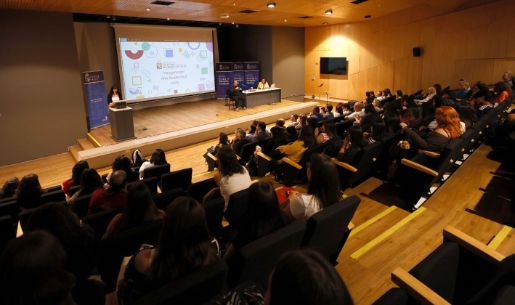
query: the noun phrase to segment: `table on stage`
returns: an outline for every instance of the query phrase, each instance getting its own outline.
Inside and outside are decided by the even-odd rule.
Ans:
[[[133,113],[132,115],[133,109],[127,106],[122,108],[109,107],[109,117],[111,125],[111,130],[113,139],[117,141],[121,141],[130,139],[134,138],[134,134]]]
[[[242,91],[243,97],[246,101],[246,104],[248,108],[260,105],[276,103],[281,101],[281,88],[270,88],[268,89],[260,89],[246,90]]]

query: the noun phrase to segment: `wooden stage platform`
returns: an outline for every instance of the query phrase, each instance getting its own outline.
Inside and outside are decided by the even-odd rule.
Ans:
[[[138,110],[134,112],[135,139],[121,142],[117,142],[112,139],[110,125],[105,126],[92,130],[86,139],[78,139],[79,144],[69,149],[75,160],[87,160],[90,166],[100,167],[109,165],[116,156],[122,154],[129,155],[136,148],[140,149],[144,155],[150,154],[154,149],[159,148],[169,150],[193,144],[216,137],[221,132],[233,133],[236,128],[243,128],[248,129],[252,121],[257,120],[265,121],[268,125],[280,118],[288,119],[291,114],[309,112],[317,102],[306,102],[302,103],[284,100],[279,103],[259,106],[239,111],[229,110],[222,100],[206,100]]]

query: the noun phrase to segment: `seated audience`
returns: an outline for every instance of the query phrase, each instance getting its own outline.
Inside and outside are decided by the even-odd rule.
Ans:
[[[233,150],[236,154],[240,154],[241,151],[244,145],[249,143],[251,142],[247,139],[245,130],[238,128],[235,132],[235,137],[231,144],[230,145]]]
[[[333,105],[329,104],[328,104],[326,108],[326,110],[323,115],[324,119],[324,120],[333,119],[335,116],[333,112]]]
[[[210,237],[206,222],[205,212],[201,204],[189,197],[178,197],[167,207],[165,222],[156,246],[146,245],[135,255],[129,261],[121,280],[128,284],[123,286],[130,289],[122,293],[130,299],[135,300],[148,293],[159,288],[164,285],[181,278],[195,271],[216,263],[219,259],[218,254],[218,246],[217,241]]]
[[[468,98],[470,90],[471,90],[469,82],[463,79],[460,79],[458,83],[458,88],[454,93],[455,98],[460,99],[464,99]]]
[[[508,71],[504,73],[502,77],[502,80],[507,86],[509,88],[515,89],[515,77],[514,77],[512,72]]]
[[[135,149],[132,154],[132,164],[134,168],[140,168],[143,163],[148,160],[146,160],[144,159],[142,154],[140,150],[139,149]]]
[[[290,118],[291,124],[290,122],[290,126],[289,124],[288,127],[292,126],[297,129],[297,128],[300,129],[299,115],[295,114],[292,114]]]
[[[80,179],[82,174],[84,170],[89,168],[89,166],[88,162],[83,160],[84,161],[79,161],[73,166],[72,171],[72,177],[62,183],[62,189],[64,193],[68,196],[71,196],[69,191],[71,186],[76,186],[80,185]]]
[[[122,213],[117,214],[111,221],[107,227],[106,236],[112,235],[128,229],[134,228],[146,222],[163,219],[166,217],[165,213],[156,207],[153,201],[152,196],[146,185],[140,182],[135,182],[127,185],[127,202]]]
[[[162,149],[156,149],[152,154],[150,160],[148,161],[143,162],[139,169],[139,173],[140,179],[144,179],[144,173],[145,169],[146,169],[156,166],[168,164],[165,153]]]
[[[244,246],[281,228],[288,222],[287,216],[281,212],[273,184],[264,182],[259,182],[252,184],[249,188],[249,195],[248,208],[241,225],[236,236],[228,248],[224,256],[225,260],[230,260],[236,251]]]
[[[488,97],[482,96],[480,97],[475,99],[474,104],[475,102],[476,110],[476,116],[479,118],[486,114],[491,110],[494,108],[494,104],[492,104]]]
[[[268,155],[270,155],[274,152],[276,148],[282,145],[288,144],[288,140],[284,129],[276,126],[275,126],[270,129],[271,133],[271,138],[268,142],[266,146],[262,148],[264,153]]]
[[[127,194],[126,189],[127,177],[126,173],[122,170],[116,170],[111,176],[108,185],[104,188],[98,189],[93,192],[88,211],[90,213],[96,212],[96,211],[108,208],[116,209],[120,209],[124,207],[127,201]]]
[[[314,149],[314,151],[320,152],[324,153],[330,157],[334,157],[337,155],[340,148],[342,144],[342,139],[337,135],[336,130],[335,124],[331,121],[326,121],[318,130],[319,132],[316,141],[317,145]]]
[[[18,187],[20,182],[18,178],[16,177],[12,177],[5,181],[5,182],[0,190],[0,199],[8,198],[13,197],[16,195],[16,191]]]
[[[423,99],[415,99],[415,102],[420,105],[428,102],[432,100],[437,94],[437,89],[433,86],[428,88],[428,92],[427,93]]]
[[[233,150],[226,146],[224,146],[219,151],[217,155],[217,161],[218,167],[214,173],[214,179],[220,188],[220,192],[225,201],[225,208],[227,208],[230,196],[234,193],[249,188],[251,181],[248,171],[244,166],[240,165]]]
[[[285,121],[284,119],[278,119],[275,124],[275,127],[281,128],[284,133],[286,132]]]
[[[367,104],[364,108],[364,115],[361,117],[357,119],[357,121],[360,125],[363,131],[365,132],[369,132],[371,131],[371,127],[375,124],[381,122],[381,118],[372,104]]]
[[[322,114],[320,112],[320,108],[319,106],[315,106],[312,110],[310,114],[309,119],[314,121],[315,122],[319,122],[323,120],[324,119]]]
[[[265,122],[258,122],[253,140],[254,142],[258,142],[263,141],[269,138],[269,135],[266,129],[266,125]]]
[[[364,104],[361,102],[356,102],[353,107],[354,110],[355,111],[345,116],[345,119],[348,120],[354,120],[357,118],[359,118],[364,115]]]
[[[338,172],[333,162],[326,156],[322,154],[313,154],[308,165],[308,169],[307,173],[308,183],[307,194],[302,194],[298,192],[293,192],[289,194],[288,199],[282,209],[293,219],[306,219],[326,207],[336,203],[341,199],[340,185]]]
[[[132,177],[132,172],[133,172],[132,168],[132,164],[131,160],[127,157],[123,155],[117,157],[116,158],[113,162],[112,167],[112,172],[107,175],[106,180],[106,181],[110,181],[110,176],[116,171],[121,170],[125,172],[127,176],[128,179]]]
[[[297,250],[283,255],[271,273],[265,298],[265,305],[352,305],[353,301],[341,277],[336,270],[323,256],[316,252],[311,250]]]
[[[361,149],[370,143],[365,139],[362,129],[358,125],[350,127],[336,158],[340,161],[348,163],[353,164]]]
[[[246,137],[248,141],[253,142],[255,134],[256,134],[257,124],[259,122],[255,121],[250,125],[249,130],[249,131]]]
[[[7,247],[0,256],[0,304],[39,305],[75,305],[71,292],[75,279],[73,275],[65,269],[66,253],[56,238],[46,231],[34,231],[26,234],[9,242]]]
[[[17,199],[16,199],[18,204],[21,209],[31,209],[37,207],[41,205],[41,196],[43,192],[39,180],[38,175],[34,174],[25,175],[21,180],[16,193]]]
[[[293,126],[288,126],[286,129],[286,135],[288,143],[290,143],[294,141],[298,138],[298,133],[297,129]]]
[[[511,88],[504,82],[499,82],[495,84],[494,90],[495,96],[492,101],[492,103],[496,106],[501,103],[505,102],[509,97],[511,92]]]
[[[416,147],[435,151],[441,151],[453,139],[460,137],[462,133],[461,124],[459,116],[455,109],[449,106],[443,106],[436,109],[435,118],[437,124],[435,130],[430,131],[424,138],[415,131],[411,129],[404,124],[403,126],[403,131],[409,139],[410,143],[415,144]]]
[[[213,171],[216,166],[216,161],[213,160],[209,155],[209,153],[214,156],[216,156],[219,150],[223,147],[229,147],[230,143],[229,139],[227,134],[226,134],[222,132],[219,135],[219,140],[218,144],[207,149],[207,151],[203,156],[206,161],[208,165],[208,171]]]
[[[315,142],[313,130],[311,126],[304,126],[301,131],[298,139],[290,144],[284,145],[277,147],[278,151],[290,159],[296,162],[300,161],[305,151],[313,146]]]
[[[101,189],[103,185],[101,179],[101,178],[95,169],[89,168],[84,171],[81,176],[80,188],[75,193],[69,200],[68,202],[71,207],[74,203],[78,197],[92,194],[96,189]]]

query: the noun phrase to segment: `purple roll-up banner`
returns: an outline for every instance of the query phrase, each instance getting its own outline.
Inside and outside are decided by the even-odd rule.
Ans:
[[[84,94],[87,111],[87,118],[88,130],[104,125],[109,124],[108,113],[108,107],[106,99],[106,91],[103,73],[103,71],[89,71],[82,73],[81,77],[83,85]]]
[[[216,97],[222,99],[226,97],[228,90],[232,87],[233,71],[232,73],[233,63],[229,62],[220,62],[215,64],[216,92]]]
[[[244,63],[245,67],[245,85],[249,88],[257,88],[257,86],[260,80],[259,78],[260,76],[259,62],[246,62]]]

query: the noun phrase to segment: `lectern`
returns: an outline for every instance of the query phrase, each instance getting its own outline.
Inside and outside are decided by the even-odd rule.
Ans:
[[[109,107],[109,117],[111,124],[111,130],[113,139],[117,141],[121,141],[130,139],[134,138],[133,110],[133,109],[127,106],[128,107],[121,108]]]

